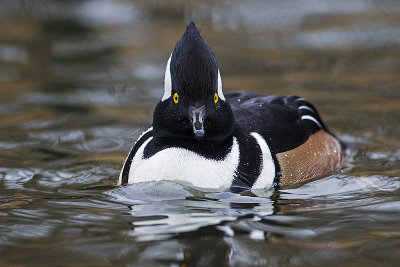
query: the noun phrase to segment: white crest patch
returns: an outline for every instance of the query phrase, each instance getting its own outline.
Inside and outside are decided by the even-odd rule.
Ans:
[[[262,167],[261,172],[255,183],[253,184],[252,189],[261,189],[270,188],[273,184],[274,179],[275,175],[275,165],[269,148],[268,145],[264,139],[260,134],[253,132],[250,134],[255,138],[257,142],[260,147],[262,154]]]
[[[222,82],[219,69],[218,70],[218,94],[219,98],[220,98],[225,101],[225,99],[222,89]]]
[[[133,183],[151,181],[171,180],[188,182],[197,187],[218,189],[225,188],[229,188],[232,182],[239,163],[239,146],[236,138],[234,137],[231,149],[223,160],[214,160],[205,158],[196,153],[186,149],[177,147],[167,148],[158,152],[148,159],[143,159],[143,153],[145,146],[153,139],[150,138],[144,142],[137,152],[133,159],[129,173],[129,178],[128,183]]]
[[[172,84],[170,68],[170,63],[172,55],[172,53],[168,60],[166,67],[165,75],[164,80],[164,93],[162,98],[162,102],[163,101],[171,97],[172,91]]]

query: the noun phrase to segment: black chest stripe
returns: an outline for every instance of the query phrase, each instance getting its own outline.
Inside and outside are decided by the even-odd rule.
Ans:
[[[275,175],[272,187],[277,187],[279,184],[281,179],[282,173],[281,175],[281,170],[279,162],[277,157],[277,153],[276,153],[268,142],[267,142],[270,149],[270,150],[275,167]]]
[[[261,149],[255,138],[249,135],[245,137],[238,137],[240,159],[238,168],[237,168],[235,176],[231,186],[230,191],[234,192],[238,192],[249,189],[251,188],[257,179],[261,172],[262,162],[262,154]]]
[[[133,158],[137,151],[140,147],[146,140],[152,136],[153,132],[152,130],[143,135],[135,144],[129,154],[124,165],[122,173],[121,181],[121,185],[126,185],[128,182],[129,177],[129,173],[131,165]]]

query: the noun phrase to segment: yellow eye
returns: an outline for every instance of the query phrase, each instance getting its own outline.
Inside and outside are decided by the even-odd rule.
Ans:
[[[177,104],[179,100],[179,96],[176,92],[173,96],[173,100],[175,104]]]
[[[218,95],[219,94],[215,93],[214,98],[214,102],[217,103],[219,98],[218,99]]]

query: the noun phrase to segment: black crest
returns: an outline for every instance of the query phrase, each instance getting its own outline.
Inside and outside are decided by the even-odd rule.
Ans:
[[[214,54],[208,45],[202,37],[194,22],[192,20],[186,28],[186,30],[176,45],[173,51],[170,64],[170,68],[172,84],[172,89],[174,92],[178,92],[186,96],[190,97],[189,101],[205,101],[206,97],[213,94],[217,90],[218,72],[218,65]]]

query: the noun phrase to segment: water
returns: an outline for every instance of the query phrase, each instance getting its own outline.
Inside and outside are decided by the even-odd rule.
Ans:
[[[192,1],[122,1],[109,1],[1,1],[0,9],[0,265],[95,265],[164,266],[343,265],[396,266],[400,259],[400,82],[400,6],[398,1],[280,1]],[[292,188],[238,194],[202,191],[187,185],[167,182],[150,183],[119,188],[116,183],[119,172],[132,143],[151,122],[152,110],[161,97],[164,66],[175,43],[183,32],[185,23],[194,18],[218,58],[225,92],[247,90],[266,94],[301,95],[314,103],[331,129],[349,144],[348,159],[354,167],[332,176]]]

